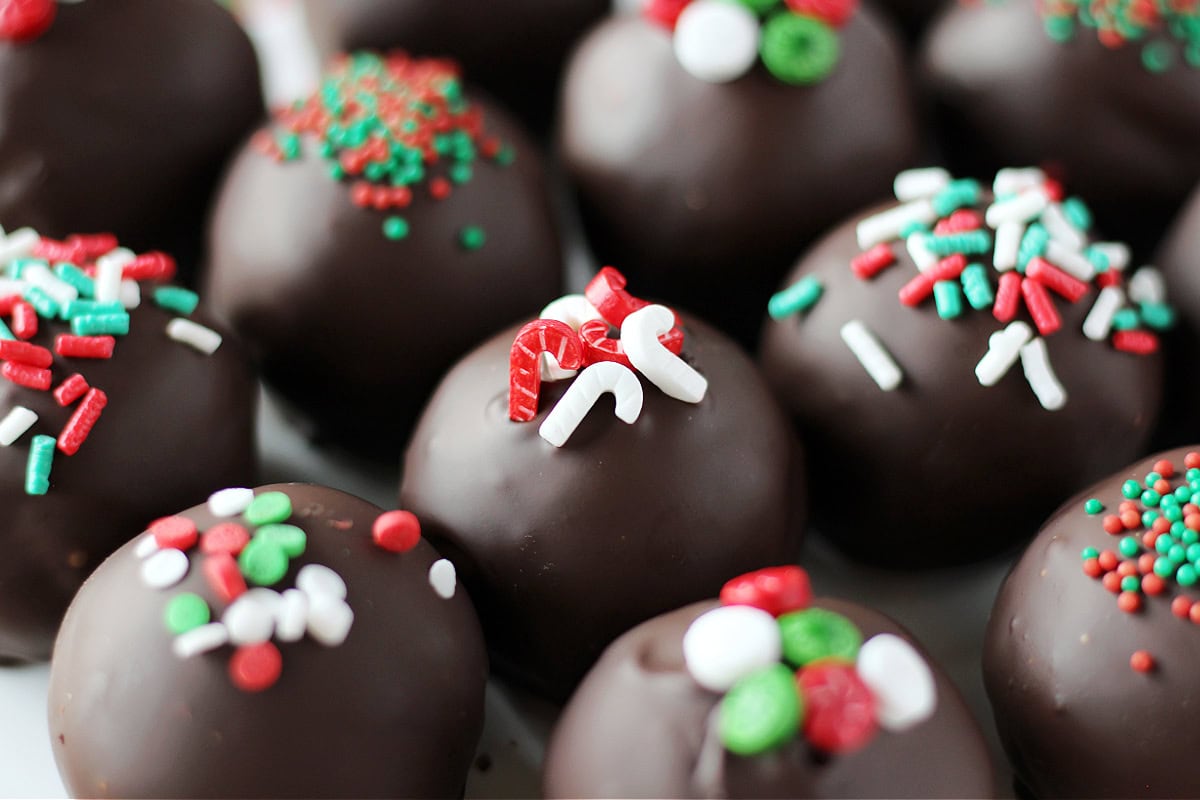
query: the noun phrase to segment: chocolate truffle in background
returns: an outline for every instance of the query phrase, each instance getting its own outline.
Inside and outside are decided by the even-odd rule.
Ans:
[[[956,0],[875,0],[874,5],[882,10],[897,23],[909,39],[916,41],[920,39],[930,23],[943,8],[952,4]]]
[[[626,292],[622,275],[607,267],[590,283],[586,297],[569,296],[549,305],[538,320],[494,336],[451,369],[428,404],[406,453],[399,498],[421,519],[432,542],[454,562],[478,607],[496,672],[557,702],[565,699],[608,644],[631,626],[667,610],[714,594],[725,580],[751,567],[795,558],[807,504],[802,482],[802,458],[786,420],[751,361],[726,337],[691,316],[677,317],[664,306],[649,306]],[[542,380],[537,366],[542,351],[556,356]]]
[[[449,563],[419,538],[419,521],[405,512],[387,512],[348,494],[315,485],[284,484],[219,491],[204,504],[159,521],[104,562],[75,598],[56,644],[50,682],[49,715],[55,758],[67,789],[78,797],[460,797],[481,730],[487,661],[477,618]]]
[[[989,797],[993,791],[992,767],[980,731],[951,682],[900,626],[880,613],[844,600],[810,598],[807,575],[797,566],[763,569],[730,581],[720,593],[721,601],[702,601],[644,622],[618,639],[607,650],[566,707],[548,747],[544,783],[546,797]]]
[[[1163,392],[1164,360],[1159,351],[1159,330],[1171,324],[1173,312],[1160,295],[1161,279],[1153,269],[1135,270],[1125,245],[1095,241],[1086,205],[1036,169],[1006,169],[997,173],[991,189],[936,168],[902,172],[895,182],[896,202],[874,208],[838,226],[801,259],[769,306],[759,359],[767,380],[794,417],[809,448],[814,524],[840,549],[858,559],[894,567],[971,561],[1028,538],[1061,498],[1143,452],[1157,421]]]
[[[799,251],[834,221],[885,194],[895,172],[911,164],[918,144],[915,113],[900,44],[892,30],[869,9],[857,10],[850,1],[814,4],[814,15],[795,13],[781,2],[727,3],[716,0],[648,3],[643,15],[617,16],[593,30],[575,53],[565,79],[559,137],[565,169],[576,191],[590,244],[601,262],[618,264],[646,295],[673,298],[746,343],[756,338],[761,306]]]
[[[47,659],[62,616],[79,585],[101,561],[130,538],[130,531],[169,510],[204,499],[215,486],[251,480],[254,469],[254,415],[257,387],[245,351],[208,320],[192,291],[168,284],[174,272],[174,259],[158,251],[134,255],[109,234],[70,236],[65,242],[41,237],[29,227],[0,233],[0,500],[6,519],[0,530],[0,662]]]
[[[1197,10],[1184,10],[1184,4],[1119,2],[1043,4],[1030,0],[1007,0],[999,3],[951,4],[926,37],[920,73],[926,92],[936,109],[940,143],[955,170],[980,175],[1012,163],[1053,164],[1059,175],[1093,205],[1101,228],[1149,253],[1200,176],[1200,21]]]
[[[212,222],[207,283],[214,307],[245,339],[267,382],[314,425],[317,434],[358,451],[395,456],[425,400],[446,368],[485,336],[518,319],[562,286],[562,260],[539,156],[509,117],[489,102],[473,99],[451,63],[366,52],[335,59],[316,94],[282,113],[241,152],[227,175]]]
[[[179,257],[182,278],[192,279],[200,252],[202,227],[221,168],[263,113],[257,62],[250,41],[229,12],[211,0],[112,0],[56,3],[51,0],[0,0],[0,120],[0,221],[7,227],[31,226],[48,236],[63,237],[78,231],[114,231],[137,250],[163,246]],[[40,13],[48,21],[32,29],[16,24]]]
[[[1158,438],[1166,447],[1200,439],[1200,414],[1196,411],[1194,399],[1200,391],[1200,379],[1195,370],[1185,366],[1194,363],[1195,354],[1200,351],[1200,188],[1198,188],[1176,219],[1156,254],[1156,262],[1162,270],[1169,293],[1180,314],[1180,323],[1167,340],[1168,353],[1179,367],[1168,372],[1168,392],[1165,404],[1163,422]]]
[[[1119,797],[1194,797],[1200,794],[1200,771],[1186,732],[1200,691],[1195,665],[1200,657],[1200,594],[1196,586],[1200,554],[1196,492],[1200,487],[1200,454],[1185,448],[1154,455],[1123,469],[1070,500],[1051,517],[1004,582],[990,617],[983,658],[985,684],[1000,735],[1018,778],[1034,796]]]
[[[305,0],[310,29],[320,50],[327,55],[349,50],[403,48],[418,55],[452,58],[461,63],[466,74],[537,130],[546,127],[552,119],[559,79],[568,53],[589,26],[603,17],[611,7],[611,0],[463,0],[448,3],[444,0]]]

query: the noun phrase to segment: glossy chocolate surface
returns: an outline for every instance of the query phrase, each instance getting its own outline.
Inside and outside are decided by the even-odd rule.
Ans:
[[[1200,415],[1197,411],[1194,399],[1200,391],[1200,373],[1189,367],[1200,347],[1200,187],[1192,195],[1165,238],[1153,262],[1161,268],[1167,283],[1170,302],[1179,314],[1178,323],[1166,341],[1172,364],[1178,366],[1168,371],[1168,391],[1164,412],[1164,421],[1158,439],[1166,447],[1200,439]]]

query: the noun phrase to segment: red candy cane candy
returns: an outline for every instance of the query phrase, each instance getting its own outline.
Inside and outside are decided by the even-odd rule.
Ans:
[[[610,266],[605,266],[594,276],[585,289],[585,296],[597,310],[603,319],[611,325],[619,328],[628,314],[645,306],[648,302],[637,298],[625,291],[627,280],[619,271]]]
[[[532,420],[536,416],[541,383],[540,358],[541,353],[547,353],[554,357],[560,367],[567,369],[579,369],[583,364],[583,348],[579,335],[567,325],[555,320],[539,319],[528,323],[519,330],[510,352],[509,418],[515,421],[523,422]]]
[[[604,319],[586,321],[579,327],[579,335],[582,341],[584,353],[582,363],[586,366],[603,361],[611,361],[633,369],[619,338],[610,338],[609,333],[610,326]],[[682,351],[683,333],[677,326],[659,336],[659,340],[673,355],[679,355]]]

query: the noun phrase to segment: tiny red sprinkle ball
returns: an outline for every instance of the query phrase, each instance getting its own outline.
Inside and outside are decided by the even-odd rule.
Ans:
[[[855,12],[858,6],[858,0],[786,0],[787,5],[794,13],[814,17],[834,27],[841,27],[846,24]]]
[[[160,548],[171,548],[186,551],[195,545],[198,537],[198,531],[195,522],[187,518],[179,516],[168,516],[154,521],[148,527],[148,532],[154,535],[156,542]]]
[[[1088,558],[1083,561],[1083,572],[1088,576],[1092,578],[1099,578],[1105,573],[1099,564],[1098,559],[1094,558]]]
[[[1134,576],[1138,574],[1138,570],[1136,562],[1130,559],[1120,561],[1116,573],[1122,577]]]
[[[1194,531],[1200,531],[1200,513],[1188,513],[1183,520],[1186,527]]]
[[[1103,550],[1098,557],[1098,561],[1101,567],[1105,572],[1109,572],[1117,568],[1118,558],[1115,552],[1110,550]]]
[[[1187,515],[1200,513],[1200,507],[1194,504],[1189,502],[1183,506],[1182,511],[1186,518]]]
[[[1103,523],[1103,527],[1106,532],[1112,535],[1118,535],[1124,531],[1124,526],[1120,517],[1116,515],[1111,514],[1104,516]]]
[[[1193,603],[1190,608],[1188,616],[1191,622],[1195,624],[1200,624],[1200,603]]]
[[[722,604],[751,606],[767,612],[777,617],[783,614],[807,608],[811,602],[812,592],[809,576],[805,570],[795,565],[788,565],[757,570],[732,579],[723,586],[719,595]]]
[[[1173,599],[1171,605],[1171,612],[1176,616],[1183,619],[1188,619],[1193,604],[1191,600],[1184,596],[1180,595]]]
[[[1169,532],[1172,523],[1165,517],[1160,516],[1154,520],[1151,529],[1151,531],[1157,534],[1163,534]]]
[[[686,7],[690,4],[691,0],[647,0],[643,7],[643,15],[649,20],[673,31],[676,26],[678,18]]]
[[[1142,537],[1143,545],[1148,548],[1154,548],[1158,538],[1162,533],[1153,530],[1151,530],[1144,533]]]
[[[1153,489],[1161,495],[1169,494],[1172,490],[1170,482],[1164,478],[1155,482]]]
[[[202,552],[208,555],[220,553],[226,553],[234,556],[238,555],[249,541],[250,535],[246,528],[235,522],[224,522],[211,527],[203,533],[200,540],[200,547]]]
[[[1113,594],[1117,594],[1121,592],[1121,585],[1122,577],[1115,572],[1110,571],[1105,574],[1102,579],[1102,583],[1105,589]]]
[[[372,196],[372,187],[369,183],[362,181],[353,183],[350,193],[351,202],[358,207],[366,207],[370,204]]]
[[[55,0],[0,0],[0,40],[7,40],[17,42],[25,42],[38,38],[49,29],[56,15],[57,7]]]
[[[229,660],[229,673],[232,681],[237,688],[249,692],[263,691],[276,683],[282,671],[282,654],[272,642],[263,642],[258,644],[239,646]]]
[[[1141,516],[1135,511],[1127,511],[1122,513],[1120,517],[1123,525],[1127,530],[1134,530],[1141,527]]]
[[[1117,602],[1118,608],[1125,613],[1134,613],[1140,610],[1142,605],[1141,596],[1137,592],[1125,591],[1119,594]]]
[[[1152,655],[1148,652],[1144,650],[1137,650],[1131,656],[1130,661],[1130,665],[1133,670],[1140,673],[1147,673],[1151,671],[1155,668],[1155,661]]]
[[[1165,478],[1171,478],[1174,474],[1174,465],[1170,460],[1164,459],[1158,459],[1153,466],[1153,471],[1158,473]]]
[[[828,753],[837,753],[855,749],[863,745],[873,737],[877,729],[875,713],[876,700],[874,695],[858,676],[853,666],[834,662],[807,666],[798,673],[797,682],[805,701],[804,735],[813,746]]]
[[[1151,596],[1159,596],[1165,589],[1165,582],[1156,574],[1152,572],[1148,572],[1142,576],[1141,585],[1142,591]]]
[[[1190,451],[1185,455],[1184,462],[1186,468],[1190,469],[1200,467],[1200,452],[1194,451]]]
[[[1156,558],[1153,553],[1145,553],[1138,557],[1138,571],[1144,575],[1153,574],[1153,569]],[[1153,547],[1153,544],[1147,546]]]
[[[444,178],[439,177],[431,179],[428,189],[430,196],[437,200],[442,200],[447,198],[451,192],[451,184]]]
[[[1139,510],[1137,504],[1131,500],[1123,500],[1118,506],[1118,513],[1124,513],[1130,511],[1136,512]]]
[[[391,552],[402,553],[414,548],[420,539],[420,524],[418,518],[407,510],[392,510],[378,516],[372,526],[372,538],[376,545]]]

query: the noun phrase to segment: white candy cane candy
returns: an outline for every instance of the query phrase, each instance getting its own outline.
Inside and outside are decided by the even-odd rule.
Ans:
[[[900,172],[895,178],[893,188],[896,199],[902,202],[932,197],[950,184],[952,177],[947,170],[937,167],[911,169]]]
[[[177,657],[185,659],[217,649],[229,641],[228,631],[222,623],[214,622],[197,627],[175,637],[172,646],[172,650]]]
[[[1016,268],[1019,258],[1020,243],[1027,227],[1023,223],[1015,221],[1007,221],[1000,224],[996,230],[993,265],[997,271],[1009,271]]]
[[[329,567],[318,564],[308,564],[301,568],[296,576],[295,582],[296,588],[308,596],[310,601],[319,596],[325,596],[344,601],[347,593],[347,587],[341,576]]]
[[[275,603],[266,600],[260,595],[256,595],[246,592],[240,596],[227,608],[222,616],[222,622],[228,631],[230,643],[236,645],[261,643],[270,640],[274,631],[275,617]]]
[[[4,266],[12,260],[29,256],[34,251],[40,240],[39,234],[32,228],[25,227],[15,230],[6,236],[0,237],[0,266]]]
[[[1057,240],[1066,246],[1076,250],[1081,250],[1086,244],[1086,237],[1083,231],[1079,230],[1068,218],[1059,203],[1050,203],[1042,213],[1041,222],[1049,234],[1052,240]]]
[[[125,279],[121,281],[119,291],[119,301],[125,309],[129,310],[137,308],[141,302],[141,292],[139,282],[129,279]]]
[[[930,249],[927,244],[928,235],[924,233],[913,233],[908,236],[905,242],[907,251],[920,272],[924,273],[936,266],[940,257]]]
[[[782,652],[782,642],[778,623],[771,614],[755,607],[734,605],[716,608],[696,618],[685,632],[682,643],[685,661],[689,672],[697,683],[709,690],[722,692],[730,688],[740,679],[760,669],[778,663]]]
[[[1077,279],[1089,283],[1095,278],[1095,266],[1080,250],[1069,247],[1060,240],[1052,239],[1047,244],[1045,259]]]
[[[1128,284],[1128,294],[1130,301],[1136,304],[1149,303],[1165,303],[1167,294],[1165,283],[1162,273],[1156,268],[1152,266],[1142,266],[1131,277]]]
[[[456,570],[452,562],[444,558],[432,563],[428,575],[429,583],[437,595],[444,599],[449,599],[454,596],[457,584]]]
[[[1032,337],[1032,329],[1024,321],[1018,320],[1011,323],[1004,329],[991,334],[989,338],[989,348],[974,370],[982,386],[993,386],[1006,374],[1020,356],[1021,349]]]
[[[137,257],[132,251],[126,248],[118,247],[96,260],[96,273],[94,287],[94,299],[98,302],[119,302],[121,298],[122,269]]]
[[[632,365],[668,396],[689,403],[700,403],[707,392],[707,381],[702,375],[676,355],[672,353],[659,341],[658,336],[671,330],[675,323],[675,314],[663,305],[648,305],[628,315],[621,326],[621,343]]]
[[[1124,271],[1129,265],[1131,258],[1131,252],[1128,246],[1119,242],[1097,242],[1090,246],[1092,250],[1103,255],[1107,260],[1109,267],[1118,271]]]
[[[562,447],[602,394],[610,391],[615,397],[615,415],[628,424],[635,422],[640,414],[643,401],[643,393],[640,381],[630,369],[615,362],[603,361],[591,365],[584,369],[567,390],[545,419],[539,429],[539,435],[555,447]]]
[[[863,219],[856,225],[856,239],[861,250],[868,250],[875,245],[900,238],[901,232],[911,223],[930,224],[937,220],[938,215],[929,199],[920,199],[903,204]]]
[[[152,588],[164,589],[175,585],[186,576],[189,566],[188,556],[182,551],[172,548],[163,548],[148,557],[142,562],[140,573],[143,582]]]
[[[1113,320],[1116,313],[1125,303],[1125,294],[1119,287],[1110,286],[1104,288],[1100,291],[1094,304],[1084,321],[1082,331],[1087,338],[1093,341],[1101,342],[1107,339],[1111,330]]]
[[[208,328],[183,318],[174,318],[168,324],[166,330],[167,336],[174,340],[191,346],[195,349],[208,355],[212,354],[221,346],[222,338],[220,334]]]
[[[997,171],[993,181],[993,193],[999,196],[1017,193],[1042,186],[1047,178],[1043,170],[1036,168],[1003,168]]]
[[[1064,407],[1067,400],[1066,392],[1052,370],[1049,360],[1047,347],[1043,338],[1038,337],[1021,347],[1020,354],[1023,370],[1028,383],[1042,406],[1047,410],[1056,411]]]
[[[134,554],[139,559],[144,559],[152,555],[160,549],[154,535],[149,533],[143,533],[134,546]]]
[[[38,419],[36,412],[22,406],[13,407],[0,423],[0,446],[8,447],[18,440]]]
[[[210,495],[207,501],[207,510],[216,517],[231,517],[240,514],[248,508],[254,498],[254,491],[249,488],[234,487],[220,490]]]
[[[559,321],[578,331],[583,323],[595,319],[600,319],[601,315],[583,294],[568,294],[553,301],[540,312],[539,318]],[[575,376],[579,370],[561,369],[550,353],[542,353],[540,357],[541,380],[548,382],[565,380]]]
[[[903,378],[903,373],[885,348],[860,320],[853,320],[843,325],[840,331],[841,337],[870,376],[883,391],[892,391],[899,386]]]
[[[345,641],[352,626],[354,615],[349,605],[343,601],[328,595],[319,595],[314,598],[310,598],[307,621],[307,633],[319,643],[327,647],[339,646]]]
[[[308,597],[298,589],[291,588],[282,592],[280,603],[276,610],[275,623],[275,635],[281,642],[292,642],[299,641],[306,631],[309,606]]]
[[[996,229],[1005,222],[1012,222],[1027,223],[1034,219],[1046,209],[1049,203],[1049,199],[1046,193],[1041,188],[1035,188],[1023,192],[1016,196],[995,202],[985,210],[985,220],[988,226]]]
[[[758,58],[760,27],[758,19],[750,9],[739,3],[730,3],[723,0],[695,0],[679,15],[674,34],[674,52],[681,66],[696,78],[711,83],[722,83],[734,80],[748,72]]]
[[[905,640],[892,634],[877,634],[862,644],[857,657],[856,672],[876,697],[876,719],[885,730],[899,732],[912,728],[932,716],[937,706],[937,691],[933,673],[925,659]]]

